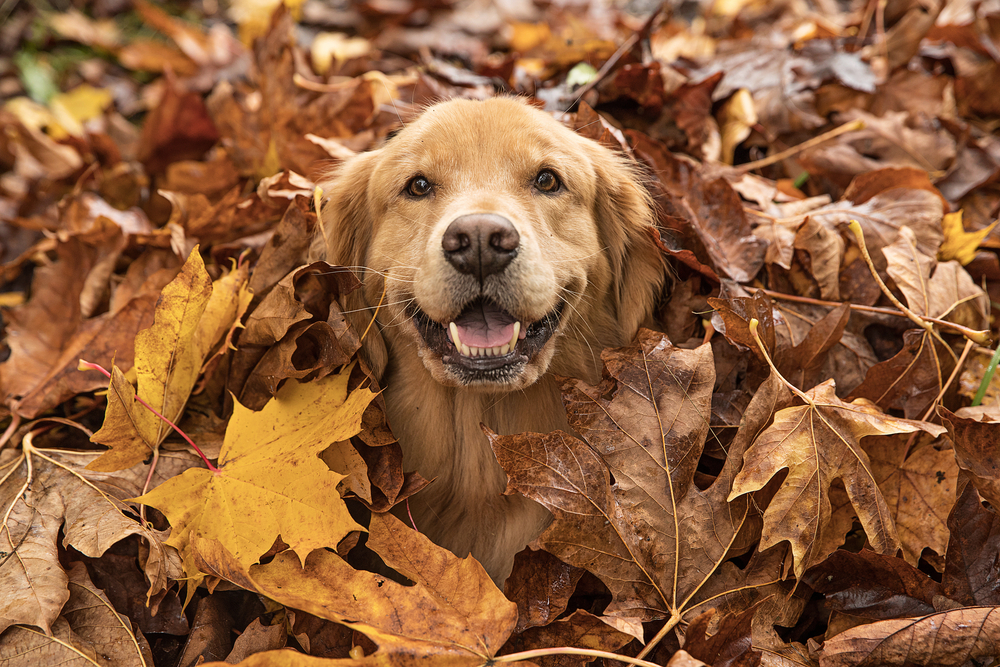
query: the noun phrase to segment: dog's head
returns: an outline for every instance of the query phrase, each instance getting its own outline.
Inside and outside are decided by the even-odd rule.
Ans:
[[[390,348],[411,341],[435,380],[447,385],[513,390],[531,385],[550,367],[561,374],[592,377],[599,368],[601,346],[625,344],[651,310],[665,273],[661,256],[646,233],[653,221],[649,197],[626,159],[577,134],[543,112],[509,97],[480,102],[455,100],[432,106],[380,149],[354,158],[322,185],[327,195],[323,216],[330,261],[363,271],[363,307],[369,319],[378,308],[377,320]],[[369,351],[376,368],[385,361]]]

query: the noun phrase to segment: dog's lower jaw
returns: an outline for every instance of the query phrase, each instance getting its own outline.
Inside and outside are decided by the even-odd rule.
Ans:
[[[435,381],[416,354],[416,341],[397,329],[390,347],[392,351],[383,383],[389,420],[404,452],[403,467],[434,481],[408,502],[417,530],[462,558],[471,553],[500,587],[512,568],[514,555],[545,528],[552,516],[536,502],[517,495],[503,496],[507,481],[480,426],[481,422],[500,434],[568,430],[557,384],[551,376],[545,375],[522,391],[505,392],[469,391],[467,387],[451,387]],[[408,522],[405,508],[400,516]]]

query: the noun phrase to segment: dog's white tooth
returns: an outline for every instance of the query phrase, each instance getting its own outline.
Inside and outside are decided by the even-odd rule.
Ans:
[[[498,353],[501,355],[505,355],[509,352],[510,348],[509,344],[505,344],[499,348],[500,352]]]
[[[502,349],[498,346],[492,348],[492,355],[495,356],[499,356],[500,354],[500,349]]]
[[[516,321],[513,328],[513,334],[511,340],[509,344],[510,349],[513,349],[516,345],[519,336],[521,325],[520,321]]]
[[[483,348],[483,352],[485,356],[494,356],[493,348],[489,347],[485,348]]]
[[[460,348],[461,351],[464,356],[472,356],[472,353],[468,345],[462,344]]]
[[[459,335],[457,326],[454,321],[449,323],[449,332],[451,336],[452,341],[456,347],[456,349],[461,349],[462,344]]]

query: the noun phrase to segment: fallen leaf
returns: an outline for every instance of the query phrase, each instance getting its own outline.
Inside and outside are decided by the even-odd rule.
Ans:
[[[958,260],[963,266],[969,264],[974,258],[980,244],[998,223],[996,222],[985,228],[972,232],[965,232],[962,222],[962,210],[956,212],[945,214],[942,223],[944,235],[944,240],[938,252],[938,257],[941,261]]]
[[[217,472],[201,469],[189,470],[135,500],[162,510],[173,526],[168,544],[180,550],[189,581],[188,602],[204,575],[198,570],[190,544],[192,539],[218,540],[245,569],[267,551],[279,535],[303,561],[311,550],[335,545],[351,531],[363,529],[350,516],[335,489],[344,476],[330,471],[317,455],[332,442],[345,440],[360,431],[361,415],[374,395],[367,389],[358,389],[348,395],[347,384],[351,367],[340,373],[306,385],[291,381],[259,412],[253,413],[236,402],[219,459]]]
[[[894,553],[900,546],[895,525],[888,506],[874,479],[869,458],[859,441],[864,436],[925,431],[938,436],[944,429],[928,423],[904,420],[883,414],[865,401],[847,403],[836,398],[834,382],[828,380],[805,393],[811,404],[782,409],[776,414],[772,425],[757,438],[744,456],[743,468],[734,480],[730,499],[761,489],[783,468],[789,472],[765,511],[761,548],[765,549],[784,540],[790,541],[794,557],[796,575],[801,576],[805,570],[827,557],[839,544],[840,535],[830,535],[830,487],[835,479],[841,480],[872,546],[879,553]]]
[[[954,501],[958,480],[958,467],[955,462],[955,453],[941,442],[918,442],[913,449],[909,449],[909,437],[897,436],[883,437],[873,436],[864,440],[862,446],[869,455],[873,476],[885,499],[896,527],[905,560],[916,568],[923,549],[928,548],[940,555],[944,555],[948,544],[947,513]]]
[[[98,664],[98,659],[108,664],[143,667],[153,664],[153,657],[149,646],[142,634],[133,628],[129,620],[116,612],[102,591],[94,586],[87,575],[85,566],[78,562],[68,572],[68,598],[60,616],[53,625],[51,636],[46,636],[31,628],[16,626],[0,636],[0,660],[11,667],[33,667],[39,665],[70,664]]]
[[[947,427],[955,448],[955,456],[959,466],[969,476],[981,495],[992,504],[995,509],[1000,508],[1000,453],[997,449],[997,435],[1000,431],[1000,423],[989,421],[981,421],[958,416],[942,407],[940,413]]]
[[[1000,520],[995,510],[984,507],[973,485],[968,484],[955,503],[948,520],[950,536],[942,582],[946,596],[962,605],[1000,605],[1000,565],[996,557],[1000,550]]]
[[[49,452],[45,450],[31,450],[18,457],[8,456],[4,464],[4,477],[0,485],[0,506],[7,518],[3,529],[4,550],[12,555],[6,566],[0,569],[0,586],[5,592],[0,605],[0,630],[14,624],[33,625],[49,631],[68,598],[67,577],[59,562],[58,551],[59,535],[63,534],[62,543],[96,559],[115,543],[131,535],[137,535],[145,540],[150,550],[145,569],[152,594],[167,586],[167,557],[158,534],[137,521],[124,501],[125,497],[141,489],[146,476],[145,472],[124,471],[116,476],[92,472],[83,468],[94,454]],[[164,464],[163,469],[169,475],[179,471],[173,466]],[[32,473],[29,479],[25,459],[32,457]]]
[[[555,655],[535,657],[532,661],[540,667],[584,667],[592,662],[592,656],[558,654],[558,648],[569,647],[607,652],[616,651],[632,640],[632,636],[618,630],[606,623],[599,617],[582,610],[577,610],[568,616],[554,621],[546,625],[531,628],[516,635],[504,646],[501,655],[541,649],[556,649]]]
[[[960,666],[971,660],[991,659],[1000,654],[1000,607],[972,607],[935,613],[917,618],[908,618],[879,621],[848,630],[826,641],[820,651],[820,667],[889,667],[919,665],[942,667]]]
[[[290,551],[278,555],[268,564],[244,568],[216,542],[200,539],[196,545],[201,563],[216,574],[250,590],[255,590],[279,602],[326,619],[344,623],[368,636],[379,645],[380,659],[388,661],[418,654],[432,657],[436,664],[462,666],[486,666],[509,636],[516,621],[516,606],[504,598],[480,564],[470,557],[460,560],[388,514],[373,514],[367,545],[414,584],[405,586],[382,575],[353,569],[337,555],[320,549],[310,554],[303,565]]]
[[[90,464],[91,470],[108,471],[130,467],[150,456],[171,431],[167,423],[134,399],[141,398],[172,423],[178,422],[203,363],[217,336],[230,326],[235,313],[235,296],[230,290],[220,289],[206,321],[203,317],[213,295],[212,284],[196,247],[177,277],[164,288],[157,303],[152,326],[139,332],[135,340],[135,365],[138,389],[134,390],[122,374],[113,375],[109,389],[109,403],[104,425],[93,437],[93,441],[109,446],[110,450]],[[230,320],[217,322],[210,318],[227,316]]]
[[[567,380],[563,386],[570,424],[588,443],[561,432],[507,436],[488,434],[498,459],[508,475],[508,486],[548,507],[556,518],[537,543],[569,564],[586,569],[606,583],[613,598],[604,615],[620,620],[619,629],[638,637],[642,634],[640,623],[667,617],[678,619],[698,603],[721,604],[726,595],[711,595],[704,590],[729,553],[739,551],[744,530],[752,534],[749,505],[724,500],[737,461],[731,461],[711,486],[703,491],[693,484],[693,474],[708,431],[713,372],[710,345],[689,351],[675,348],[659,334],[643,331],[635,345],[602,353],[606,368],[603,384],[595,388],[577,380]],[[740,451],[783,399],[783,388],[773,382],[757,391],[730,451]],[[696,528],[711,521],[712,532]]]
[[[518,620],[514,632],[519,633],[528,628],[548,625],[563,613],[584,571],[565,563],[543,550],[532,550],[526,549],[515,556],[513,569],[504,586],[504,596],[518,605]]]

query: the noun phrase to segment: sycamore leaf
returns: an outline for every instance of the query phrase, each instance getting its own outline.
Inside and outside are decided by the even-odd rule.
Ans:
[[[770,418],[775,405],[787,402],[787,390],[773,379],[765,382],[757,392],[730,447],[730,459],[713,484],[704,491],[694,484],[694,475],[709,429],[714,370],[710,344],[691,351],[673,347],[663,335],[641,330],[638,341],[629,347],[602,352],[606,368],[604,381],[596,388],[578,380],[567,380],[562,387],[571,427],[588,441],[582,441],[563,432],[498,436],[488,432],[496,456],[508,475],[508,487],[545,505],[555,518],[537,543],[569,564],[588,570],[603,581],[614,597],[604,613],[618,620],[617,628],[638,637],[642,635],[642,622],[668,617],[678,619],[701,601],[716,607],[725,601],[728,588],[709,601],[707,591],[727,557],[743,552],[755,537],[750,505],[744,500],[728,503],[726,497],[743,449]]]
[[[939,667],[956,667],[980,660],[990,661],[1000,654],[1000,607],[970,607],[944,611],[917,618],[904,618],[879,621],[849,629],[826,641],[820,651],[820,667],[906,667],[920,665]]]
[[[336,489],[344,476],[329,470],[318,454],[335,441],[346,440],[360,431],[362,414],[374,395],[367,387],[348,393],[348,382],[353,365],[336,374],[305,385],[290,380],[260,412],[252,412],[236,401],[218,461],[218,471],[191,469],[135,500],[160,509],[167,517],[173,530],[167,543],[181,551],[185,571],[189,577],[188,602],[202,576],[188,546],[193,538],[216,540],[245,568],[258,561],[280,535],[302,561],[313,548],[334,547],[351,531],[364,529],[351,518]]]
[[[372,514],[368,544],[385,562],[408,578],[413,585],[403,585],[376,573],[355,570],[336,554],[326,550],[313,551],[301,565],[298,557],[287,551],[279,554],[268,564],[244,567],[216,541],[198,538],[192,542],[202,568],[250,590],[254,590],[282,604],[348,626],[365,634],[379,645],[380,662],[357,664],[412,664],[415,655],[436,665],[474,666],[490,664],[516,624],[516,605],[505,599],[479,563],[469,556],[461,560],[388,514]]]
[[[870,458],[872,473],[890,509],[906,561],[916,568],[924,547],[929,548],[939,555],[944,555],[948,544],[949,532],[947,525],[948,513],[955,499],[958,477],[958,466],[955,460],[955,452],[948,448],[937,448],[934,443],[920,443],[911,451],[907,451],[907,436],[899,435],[887,437],[872,437],[865,440],[862,445]]]
[[[831,486],[836,479],[841,480],[872,546],[879,553],[895,553],[900,544],[890,510],[877,484],[868,455],[858,442],[863,436],[926,431],[937,436],[945,429],[928,423],[895,418],[881,413],[866,401],[847,403],[837,397],[832,379],[805,392],[812,404],[787,408],[776,413],[772,425],[759,436],[745,454],[743,468],[734,480],[730,499],[762,489],[780,470],[789,472],[765,512],[761,548],[766,549],[784,540],[790,541],[798,577],[811,566],[821,561],[835,549],[841,536],[831,534]]]
[[[938,252],[938,259],[942,261],[957,260],[964,266],[970,263],[974,258],[979,245],[1000,221],[996,221],[984,228],[974,232],[965,232],[962,220],[963,214],[961,210],[951,213],[945,214],[942,223],[944,235],[944,240]]]

